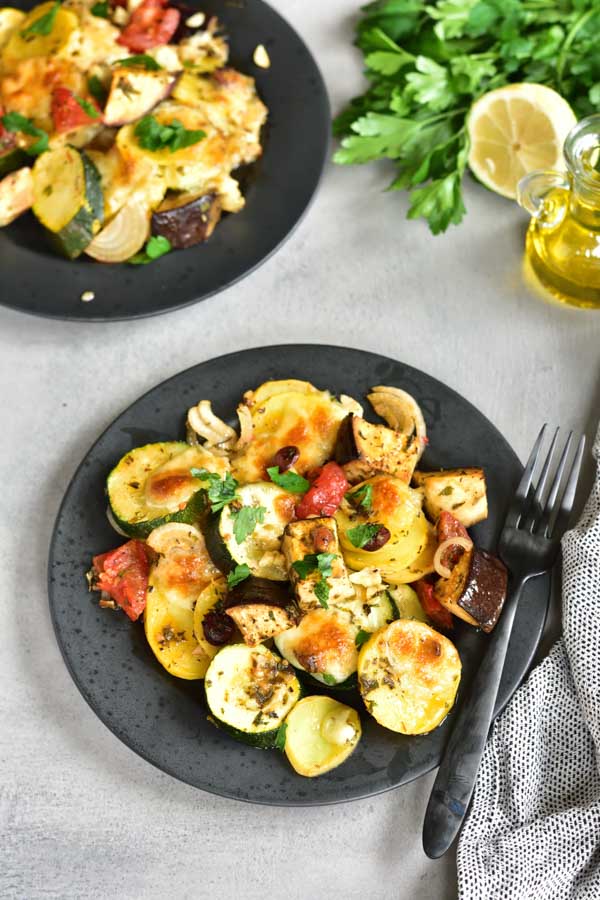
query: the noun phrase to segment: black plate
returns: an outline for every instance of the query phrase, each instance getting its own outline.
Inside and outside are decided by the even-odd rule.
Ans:
[[[261,0],[231,0],[227,2],[189,0],[189,4],[218,15],[229,35],[232,65],[256,78],[258,92],[269,108],[269,120],[264,132],[264,155],[244,173],[245,208],[241,213],[225,216],[206,245],[175,252],[147,266],[97,264],[84,256],[75,261],[63,260],[46,247],[43,230],[30,213],[0,231],[1,303],[18,310],[48,317],[94,321],[135,318],[161,313],[207,298],[242,278],[270,256],[298,224],[317,187],[329,148],[330,112],[326,91],[319,69],[303,41],[276,11]],[[252,57],[256,45],[265,44],[271,59],[271,69],[263,70],[253,64]],[[80,299],[82,292],[93,290],[96,298],[87,304]],[[31,8],[30,0],[16,0],[15,7]]]
[[[468,402],[446,386],[414,368],[372,353],[327,346],[292,345],[249,350],[221,357],[188,369],[151,390],[120,415],[92,447],[72,479],[59,512],[50,550],[49,583],[51,613],[63,657],[81,693],[102,721],[127,745],[156,766],[183,781],[216,794],[254,802],[279,805],[322,804],[370,796],[405,783],[437,766],[452,718],[428,736],[405,737],[385,730],[363,711],[364,735],[356,751],[342,766],[318,778],[309,780],[294,773],[283,754],[245,748],[207,722],[201,683],[174,679],[158,664],[146,642],[142,625],[98,607],[97,596],[87,593],[84,575],[93,554],[109,550],[120,542],[104,516],[104,487],[106,475],[121,455],[147,441],[170,440],[182,435],[187,408],[202,398],[211,398],[216,413],[234,421],[236,406],[243,392],[271,378],[291,377],[310,380],[319,387],[362,398],[375,383],[402,386],[417,398],[426,417],[430,443],[423,461],[423,467],[479,465],[486,469],[491,517],[472,531],[478,544],[492,549],[509,499],[522,470],[516,455],[492,424]],[[549,578],[531,581],[518,611],[496,709],[506,703],[526,673],[540,638],[549,602]],[[467,626],[457,625],[455,639],[464,665],[460,697],[471,680],[488,638]],[[361,703],[350,691],[344,693],[347,702]]]

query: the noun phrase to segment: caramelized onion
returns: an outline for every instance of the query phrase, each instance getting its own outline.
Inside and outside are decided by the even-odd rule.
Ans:
[[[113,263],[124,262],[141,250],[148,237],[150,229],[150,218],[148,210],[138,202],[131,202],[123,207],[97,235],[87,247],[85,253],[100,262]]]
[[[470,538],[462,536],[455,536],[443,541],[438,547],[434,556],[433,564],[436,572],[443,578],[448,578],[451,574],[451,569],[444,565],[442,561],[444,555],[449,548],[454,546],[458,546],[468,551],[472,548],[473,544]]]

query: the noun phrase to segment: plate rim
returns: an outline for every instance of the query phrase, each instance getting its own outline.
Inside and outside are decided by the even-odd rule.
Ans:
[[[311,193],[293,224],[268,252],[261,256],[256,262],[225,284],[191,299],[161,309],[129,314],[107,315],[91,314],[81,315],[65,313],[55,313],[44,310],[26,309],[0,294],[0,306],[25,315],[52,321],[64,321],[80,323],[99,323],[133,321],[164,315],[190,307],[212,298],[232,288],[251,275],[275,255],[292,236],[304,220],[314,203],[323,181],[324,172],[331,155],[333,140],[331,128],[332,114],[331,101],[322,71],[315,55],[299,31],[274,5],[266,0],[253,0],[268,9],[270,13],[286,24],[312,61],[318,83],[320,96],[325,108],[325,118],[329,125],[328,131],[324,131],[324,139],[318,169],[318,173]],[[115,268],[115,280],[120,271]]]
[[[79,693],[100,723],[129,750],[160,771],[196,790],[226,799],[263,807],[296,808],[331,806],[367,799],[402,788],[437,768],[437,762],[430,766],[426,762],[416,770],[411,770],[410,776],[400,784],[393,784],[348,797],[338,797],[321,801],[277,799],[269,800],[242,796],[226,790],[219,790],[205,786],[201,787],[168,766],[160,764],[151,758],[144,749],[121,736],[120,730],[116,724],[109,724],[99,713],[77,678],[64,647],[55,614],[53,599],[52,569],[54,549],[58,536],[58,526],[71,491],[90,454],[114,426],[117,421],[141,401],[157,389],[200,367],[248,353],[259,353],[263,351],[280,351],[292,348],[297,351],[332,350],[367,355],[400,365],[424,375],[437,385],[441,386],[468,406],[490,426],[522,470],[523,465],[508,441],[491,420],[470,401],[453,388],[426,372],[400,360],[370,350],[327,343],[295,343],[291,342],[240,349],[219,355],[187,367],[156,383],[137,397],[117,414],[92,443],[72,473],[62,497],[53,523],[47,558],[47,585],[49,609],[54,635],[67,670]],[[503,701],[495,705],[492,722],[500,715],[528,677],[543,635],[553,595],[551,573],[540,577],[547,579],[547,598],[543,616],[535,639],[531,646],[522,676]]]

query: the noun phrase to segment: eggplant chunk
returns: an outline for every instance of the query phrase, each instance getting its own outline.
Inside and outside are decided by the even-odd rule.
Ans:
[[[136,121],[148,113],[171,93],[179,76],[164,70],[150,71],[135,67],[130,68],[118,66],[113,73],[110,89],[103,116],[105,126],[121,126]]]
[[[354,591],[349,579],[345,563],[341,555],[338,538],[336,520],[332,517],[316,517],[308,519],[295,521],[288,524],[285,530],[281,548],[284,555],[299,607],[305,613],[322,605],[315,592],[315,588],[322,578],[321,574],[316,567],[303,578],[294,567],[293,563],[325,553],[334,555],[331,564],[331,575],[325,578],[329,591],[327,602],[328,606],[335,605],[337,601],[353,596]]]
[[[0,227],[4,227],[12,222],[31,207],[33,202],[33,182],[31,168],[24,167],[8,174],[0,182]]]
[[[297,619],[286,609],[262,603],[255,603],[227,608],[227,613],[234,621],[242,635],[245,643],[249,646],[253,647],[295,626]]]
[[[339,430],[335,452],[336,462],[343,466],[346,477],[351,484],[355,484],[377,474],[384,473],[393,475],[409,483],[419,457],[420,444],[417,437],[397,432],[384,425],[375,425],[354,414],[350,414],[342,423]]]
[[[213,194],[198,195],[186,194],[176,194],[166,197],[152,216],[152,233],[167,238],[170,242],[172,247],[182,249],[204,242],[210,237],[221,216],[221,204],[219,198]]]
[[[435,583],[434,594],[437,600],[448,610],[465,621],[488,632],[494,628],[505,602],[508,576],[506,568],[500,560],[483,550],[473,548],[469,551],[464,553],[454,566],[449,578],[441,578]]]
[[[431,472],[413,472],[413,483],[423,491],[425,511],[434,522],[442,511],[447,511],[467,528],[487,518],[488,512],[485,475],[483,469],[474,467]]]

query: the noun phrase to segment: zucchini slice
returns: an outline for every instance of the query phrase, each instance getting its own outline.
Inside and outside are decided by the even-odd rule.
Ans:
[[[416,591],[407,584],[402,584],[388,588],[388,593],[396,608],[398,614],[393,618],[410,619],[414,619],[429,624],[429,619],[425,613],[417,595]]]
[[[170,521],[189,523],[195,522],[206,506],[206,496],[202,482],[190,475],[191,467],[205,468],[223,475],[229,466],[227,459],[213,456],[200,447],[192,447],[184,442],[161,442],[135,448],[123,457],[109,475],[107,481],[107,490],[110,507],[116,522],[125,533],[134,537],[145,537],[156,528]]]
[[[354,709],[326,696],[309,696],[299,701],[286,718],[285,741],[284,749],[289,762],[297,773],[306,777],[313,777],[323,774],[340,765],[351,755],[360,740],[362,732],[359,715]]]
[[[358,654],[356,646],[356,639],[359,629],[353,622],[350,614],[339,609],[323,609],[319,608],[307,613],[296,627],[287,630],[274,637],[275,647],[287,661],[296,668],[307,673],[318,682],[334,687],[348,687],[355,686],[353,677],[357,670]]]
[[[461,675],[461,662],[458,652],[450,640],[420,621],[401,619],[374,634],[361,649],[358,662],[359,689],[367,709],[379,724],[392,731],[404,734],[421,734],[430,732],[442,722],[454,703]]]
[[[68,145],[46,152],[38,157],[33,168],[33,212],[44,227],[52,234],[54,242],[61,253],[71,259],[78,257],[100,229],[104,215],[104,206],[99,174],[94,164],[84,152]]]
[[[251,648],[244,644],[234,644],[222,648],[210,663],[204,682],[208,707],[215,722],[236,738],[257,748],[268,749],[275,747],[278,729],[286,716],[299,699],[301,690],[299,681],[288,664],[262,645]]]
[[[192,526],[179,523],[170,523],[155,530],[149,537],[147,543],[160,556],[150,571],[144,621],[144,626],[147,639],[157,659],[168,672],[176,677],[188,680],[201,679],[205,674],[212,654],[207,643],[198,641],[195,635],[195,609],[200,594],[204,604],[212,602],[215,594],[205,595],[204,590],[218,575],[207,554],[202,534]]]
[[[350,615],[351,623],[361,630],[372,633],[396,620],[399,616],[398,609],[385,586],[381,591],[369,598],[364,597],[357,591],[356,597],[338,602],[337,607]]]
[[[221,512],[211,517],[206,525],[205,532],[208,549],[216,565],[225,573],[233,570],[236,565],[248,565],[252,574],[275,581],[287,581],[287,573],[283,557],[280,552],[281,539],[285,528],[294,515],[295,497],[274,484],[266,482],[240,486],[235,493],[243,507],[263,507],[265,517],[242,542],[238,543],[234,532],[237,506],[226,505]]]

